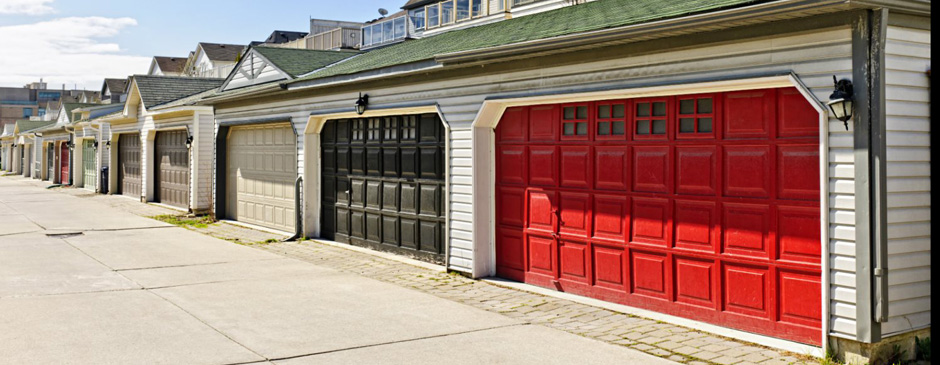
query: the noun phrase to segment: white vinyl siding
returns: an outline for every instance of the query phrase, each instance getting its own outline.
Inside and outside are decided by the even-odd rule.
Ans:
[[[930,154],[929,79],[925,72],[930,66],[930,31],[890,26],[887,30],[886,56],[886,71],[887,189],[889,320],[881,325],[883,336],[894,335],[929,326],[931,294],[930,271],[931,239],[930,216]]]

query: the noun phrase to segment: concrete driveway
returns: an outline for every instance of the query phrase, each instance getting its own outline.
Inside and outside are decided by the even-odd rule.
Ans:
[[[0,182],[0,364],[116,364],[141,363],[200,364],[279,363],[485,364],[618,363],[664,364],[669,362],[643,353],[524,322],[395,285],[242,246],[127,213],[90,200],[45,189],[15,177],[1,177]]]

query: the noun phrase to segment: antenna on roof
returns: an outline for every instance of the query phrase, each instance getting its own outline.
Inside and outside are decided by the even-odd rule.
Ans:
[[[378,11],[381,16],[384,17],[388,14],[388,12],[387,10],[383,8],[379,8]]]

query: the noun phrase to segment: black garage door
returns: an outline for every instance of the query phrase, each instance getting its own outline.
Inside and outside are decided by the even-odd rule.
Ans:
[[[321,133],[322,170],[323,187],[321,229],[324,238],[396,253],[442,264],[444,260],[444,128],[437,114],[414,115],[327,121]]]

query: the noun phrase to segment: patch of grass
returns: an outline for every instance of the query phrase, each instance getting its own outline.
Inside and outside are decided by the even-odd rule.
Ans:
[[[917,360],[930,361],[931,346],[930,341],[930,337],[928,337],[921,339],[915,336],[915,359]]]
[[[215,222],[210,216],[189,217],[173,215],[159,215],[151,217],[156,220],[186,228],[205,229],[211,224]]]
[[[819,365],[842,365],[845,363],[835,355],[831,350],[832,349],[827,349],[823,358],[819,359]]]

